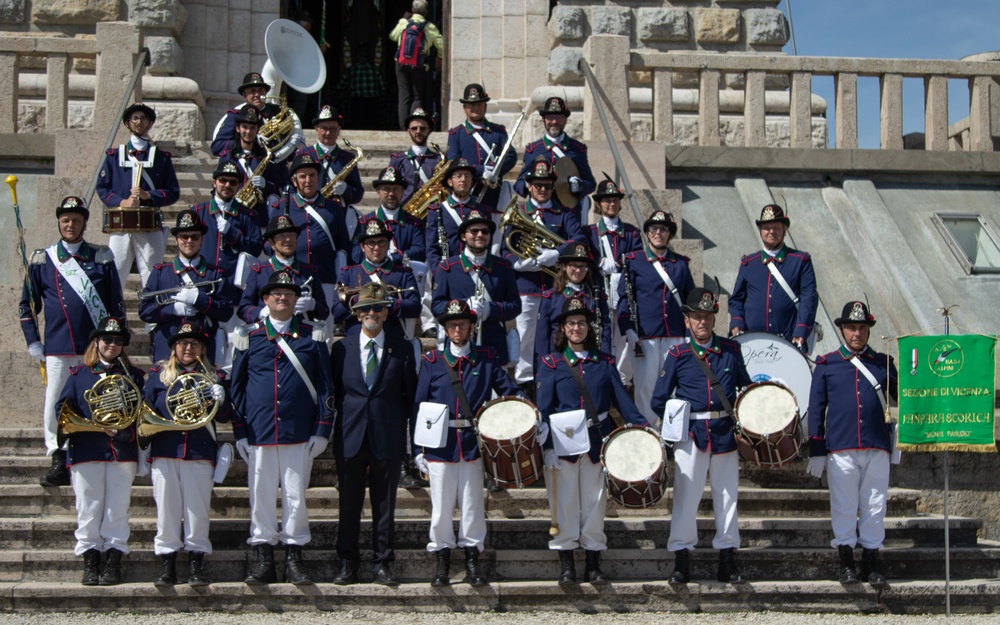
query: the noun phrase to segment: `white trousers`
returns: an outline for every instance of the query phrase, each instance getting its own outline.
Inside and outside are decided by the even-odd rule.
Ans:
[[[516,324],[520,337],[520,356],[515,367],[515,381],[520,384],[533,381],[533,369],[534,343],[538,321],[537,317],[541,298],[537,296],[529,296],[521,295],[522,311],[516,318]]]
[[[633,365],[634,357],[631,349],[628,348],[627,340],[626,336],[620,333],[616,325],[614,323],[611,331],[612,343],[612,350],[616,360],[616,366],[623,384],[626,385],[632,381],[634,368]]]
[[[651,425],[657,427],[663,415],[654,415],[650,406],[655,385],[661,371],[667,353],[672,346],[683,344],[686,340],[682,338],[660,338],[656,339],[640,339],[640,343],[643,353],[643,358],[636,358],[632,355],[634,394],[635,402],[639,410]]]
[[[58,418],[55,408],[63,389],[69,378],[69,367],[83,363],[82,356],[45,356],[47,380],[43,418],[44,439],[47,455],[51,456],[58,448],[57,440]]]
[[[437,322],[431,309],[433,293],[432,278],[431,272],[428,272],[423,281],[419,283],[421,299],[421,307],[420,320],[422,332],[437,327]]]
[[[79,556],[91,548],[103,552],[113,548],[125,554],[129,553],[128,542],[130,531],[128,514],[131,496],[131,489],[137,466],[135,462],[90,462],[76,464],[71,467],[71,480],[75,495],[75,504],[77,509],[78,525],[74,535],[77,540],[73,553]]]
[[[161,555],[175,553],[183,548],[190,552],[212,553],[212,546],[209,539],[210,511],[214,469],[210,461],[189,461],[167,458],[155,458],[152,462],[151,475],[154,499],[157,506],[157,533],[154,539],[154,554]]]
[[[714,454],[699,451],[692,439],[674,443],[675,471],[673,493],[674,499],[668,543],[668,550],[673,551],[696,548],[698,540],[696,516],[707,478],[710,474],[716,533],[712,543],[714,549],[740,548],[740,541],[737,514],[739,453]]]
[[[485,520],[484,493],[484,471],[481,458],[470,462],[460,460],[455,463],[430,461],[427,466],[431,492],[432,512],[427,550],[432,553],[444,549],[474,547],[483,552],[487,529]],[[457,542],[453,525],[453,513],[457,506],[460,511],[459,532]]]
[[[336,284],[322,284],[322,289],[331,312],[327,317],[325,321],[325,326],[327,339],[326,343],[328,350],[332,349],[334,334],[334,328],[335,322],[333,312],[334,304],[339,301],[339,296],[336,289]]]
[[[857,450],[832,453],[827,455],[827,467],[830,492],[832,528],[835,538],[830,542],[834,548],[844,545],[854,548],[858,542],[865,549],[878,549],[882,547],[885,535],[884,524],[890,468],[890,454],[882,450]]]
[[[123,289],[134,259],[140,274],[140,289],[144,287],[154,265],[161,263],[166,249],[166,230],[155,232],[127,233],[109,233],[109,247],[113,255]]]
[[[607,493],[602,464],[591,462],[588,456],[584,456],[574,463],[559,459],[559,470],[546,469],[546,483],[553,520],[558,523],[559,532],[549,543],[549,550],[569,550],[580,548],[591,551],[604,551],[607,547],[604,526]]]
[[[311,537],[305,499],[306,489],[308,485],[308,469],[312,466],[305,452],[306,443],[290,445],[258,446],[251,445],[251,464],[248,468],[248,482],[251,511],[250,537],[247,542],[252,546],[267,544],[275,545],[279,542],[289,545],[306,545]],[[282,493],[282,527],[279,532],[276,507],[279,485]]]

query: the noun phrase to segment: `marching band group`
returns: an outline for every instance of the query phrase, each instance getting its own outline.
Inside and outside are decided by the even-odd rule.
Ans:
[[[122,556],[128,553],[130,486],[136,474],[150,471],[158,513],[154,552],[163,559],[157,586],[177,584],[177,553],[187,551],[190,585],[206,585],[211,491],[233,460],[233,447],[217,442],[216,423],[231,422],[236,451],[247,465],[251,516],[247,584],[275,583],[275,546],[284,545],[286,582],[312,584],[301,554],[311,535],[306,499],[313,462],[332,443],[340,492],[337,584],[356,584],[361,560],[359,537],[366,486],[371,503],[374,581],[393,586],[395,489],[429,482],[432,510],[427,550],[435,555],[434,587],[450,584],[451,550],[461,549],[468,584],[488,583],[478,560],[486,539],[484,488],[521,487],[544,478],[553,518],[549,548],[559,553],[559,584],[576,584],[573,550],[585,550],[585,582],[603,585],[604,511],[608,494],[625,505],[652,506],[665,489],[667,449],[672,449],[675,471],[669,549],[675,554],[671,584],[690,581],[689,553],[698,544],[696,509],[708,479],[714,506],[720,582],[741,583],[737,513],[739,442],[754,433],[740,426],[736,404],[752,385],[737,338],[744,331],[768,331],[808,352],[818,300],[810,256],[784,244],[789,220],[780,206],[765,205],[758,220],[763,250],[744,257],[728,307],[733,323],[726,337],[714,333],[720,294],[696,287],[687,259],[669,247],[679,228],[671,213],[655,209],[638,228],[620,220],[622,192],[612,179],[594,180],[584,145],[563,132],[570,111],[560,97],[549,98],[539,110],[546,135],[527,146],[516,184],[497,184],[518,160],[505,127],[485,119],[489,96],[480,84],[467,85],[461,99],[467,120],[449,131],[447,152],[427,143],[434,119],[418,107],[404,120],[412,144],[372,181],[380,206],[366,215],[353,207],[365,194],[356,166],[364,151],[337,144],[344,119],[328,105],[313,120],[318,143],[307,147],[295,115],[262,99],[271,85],[252,72],[238,90],[247,102],[227,113],[215,131],[212,197],[181,212],[170,231],[179,250],[172,263],[163,261],[166,240],[160,208],[177,201],[180,190],[170,157],[148,139],[156,111],[138,102],[124,112],[130,142],[106,153],[98,184],[110,249],[84,241],[90,212],[80,197],[66,197],[56,210],[60,241],[32,255],[19,314],[29,352],[46,370],[45,442],[53,467],[40,481],[44,486],[73,485],[78,515],[75,553],[84,559],[84,585],[120,583]],[[896,368],[866,344],[874,319],[864,302],[849,302],[837,322],[845,347],[817,359],[809,403],[809,474],[828,472],[840,580],[885,585],[876,557],[882,545],[891,438],[883,410]],[[147,375],[130,363],[122,284],[135,259],[142,285],[137,312],[151,338],[154,365]],[[421,354],[420,337],[437,337],[437,349]],[[864,550],[860,578],[852,555],[858,541]],[[786,436],[801,438],[797,414]],[[461,511],[457,536],[451,522],[455,509]]]

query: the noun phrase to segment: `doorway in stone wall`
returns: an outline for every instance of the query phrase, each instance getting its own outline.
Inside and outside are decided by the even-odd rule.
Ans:
[[[299,94],[289,91],[289,101],[299,115],[304,127],[310,127],[321,105],[333,104],[345,118],[345,128],[370,130],[397,129],[397,90],[395,68],[396,44],[389,39],[389,34],[411,6],[413,0],[289,0],[283,12],[285,17],[298,21],[308,28],[323,50],[327,65],[327,81],[318,94]],[[423,102],[440,119],[441,72],[435,71],[432,57]],[[427,0],[430,9],[428,19],[441,28],[444,0]]]

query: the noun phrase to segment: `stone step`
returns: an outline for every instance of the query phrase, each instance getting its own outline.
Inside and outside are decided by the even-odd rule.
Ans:
[[[878,593],[868,585],[845,586],[831,581],[778,581],[754,582],[736,587],[715,582],[694,583],[675,588],[662,581],[620,581],[602,589],[586,584],[567,589],[550,581],[496,582],[478,590],[463,583],[436,590],[424,581],[390,588],[368,583],[344,587],[323,583],[308,587],[276,584],[265,587],[251,587],[239,582],[214,584],[196,589],[183,585],[161,590],[147,581],[110,587],[85,587],[76,582],[0,583],[0,612],[75,612],[100,613],[124,610],[137,613],[178,613],[210,610],[231,612],[272,613],[319,611],[334,613],[331,622],[354,617],[348,610],[377,607],[379,611],[408,612],[518,612],[528,617],[537,610],[573,613],[620,613],[632,611],[677,613],[769,611],[778,612],[941,614],[945,609],[945,585],[942,581],[902,579],[893,581],[891,587]],[[950,587],[951,607],[955,613],[995,612],[1000,583],[997,579],[972,579],[953,582]]]
[[[829,518],[829,496],[827,490],[774,490],[749,487],[741,489],[739,495],[739,513],[742,518],[774,518],[794,513],[795,518]],[[71,486],[45,488],[37,484],[1,484],[0,489],[0,509],[6,517],[39,517],[75,514],[75,498]],[[485,502],[487,518],[508,519],[547,519],[551,515],[546,489],[539,487],[493,493],[487,492]],[[216,486],[213,492],[212,513],[215,518],[231,517],[244,518],[248,516],[248,490],[245,486],[236,484],[227,476],[227,486]],[[431,513],[430,492],[427,488],[400,489],[397,494],[396,517],[428,519]],[[339,503],[339,493],[335,487],[317,487],[307,490],[307,500],[311,518],[335,518]],[[672,509],[672,491],[668,491],[655,507],[643,509],[623,508],[609,499],[606,510],[607,518],[637,518],[662,516]],[[891,489],[889,494],[888,517],[915,516],[919,491]],[[130,513],[135,517],[157,515],[151,486],[144,484],[148,479],[133,486]],[[706,517],[712,514],[711,490],[705,489],[698,511]]]
[[[836,551],[829,548],[809,549],[768,549],[741,549],[739,559],[743,572],[752,580],[771,580],[832,579],[839,562]],[[0,582],[79,582],[82,560],[66,548],[0,552]],[[522,580],[554,580],[558,570],[556,553],[543,549],[531,550],[484,551],[479,558],[482,569],[491,581]],[[614,580],[665,580],[673,569],[673,555],[664,549],[613,549],[602,554],[602,570]],[[943,550],[938,549],[884,549],[880,556],[881,569],[889,578],[938,579],[944,576]],[[951,552],[951,574],[953,579],[993,578],[998,575],[1000,548],[954,548]],[[208,575],[217,583],[239,582],[246,577],[248,553],[247,549],[237,548],[229,550],[217,550],[206,558]],[[424,549],[397,550],[393,570],[404,582],[429,581],[435,570],[435,558]],[[149,583],[159,575],[161,559],[150,551],[133,551],[125,557],[124,578],[126,582]],[[316,550],[309,546],[302,553],[310,573],[319,583],[330,582],[339,570],[336,550]],[[718,555],[713,549],[693,551],[691,562],[692,577],[696,580],[715,579]],[[452,581],[457,584],[464,575],[462,550],[452,552]],[[187,580],[187,555],[181,553],[178,557],[179,580]],[[283,547],[275,549],[279,580],[284,578]],[[363,565],[359,572],[362,583],[371,581],[370,568]],[[584,553],[576,549],[577,571],[583,572]],[[369,563],[372,554],[364,551],[362,560]]]
[[[742,543],[744,547],[820,548],[828,546],[832,536],[829,519],[765,518],[741,518],[739,522]],[[64,515],[38,519],[0,518],[0,550],[64,549],[76,529],[76,516]],[[666,516],[640,518],[613,518],[605,521],[609,549],[666,549],[670,523]],[[500,550],[546,550],[548,545],[550,521],[546,519],[489,519],[486,548]],[[943,518],[934,515],[917,517],[892,517],[885,520],[886,547],[943,547]],[[228,517],[211,521],[210,537],[216,550],[240,549],[248,535],[249,519]],[[429,521],[422,519],[397,519],[395,523],[396,549],[422,549],[426,546]],[[982,524],[978,519],[951,517],[950,544],[956,547],[977,547],[977,532]],[[151,549],[156,528],[155,517],[132,517],[130,545],[136,550]],[[335,549],[338,521],[320,518],[317,510],[317,520],[311,520],[312,546],[321,549]],[[698,519],[701,547],[709,548],[714,534],[714,519],[704,515]],[[360,545],[371,545],[371,520],[362,519]],[[337,511],[329,510],[324,513],[333,517]]]

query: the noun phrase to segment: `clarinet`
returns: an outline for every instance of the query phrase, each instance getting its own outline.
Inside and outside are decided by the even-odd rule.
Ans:
[[[438,211],[438,216],[437,231],[438,243],[441,250],[441,258],[444,260],[450,257],[449,243],[448,240],[443,223],[444,223],[444,214],[443,209],[439,204]]]
[[[638,337],[639,328],[638,309],[635,291],[635,287],[630,269],[630,262],[624,253],[622,257],[623,274],[622,278],[625,282],[625,289],[629,314]],[[640,344],[638,341],[634,346],[633,350],[635,358],[642,358],[644,355]]]

